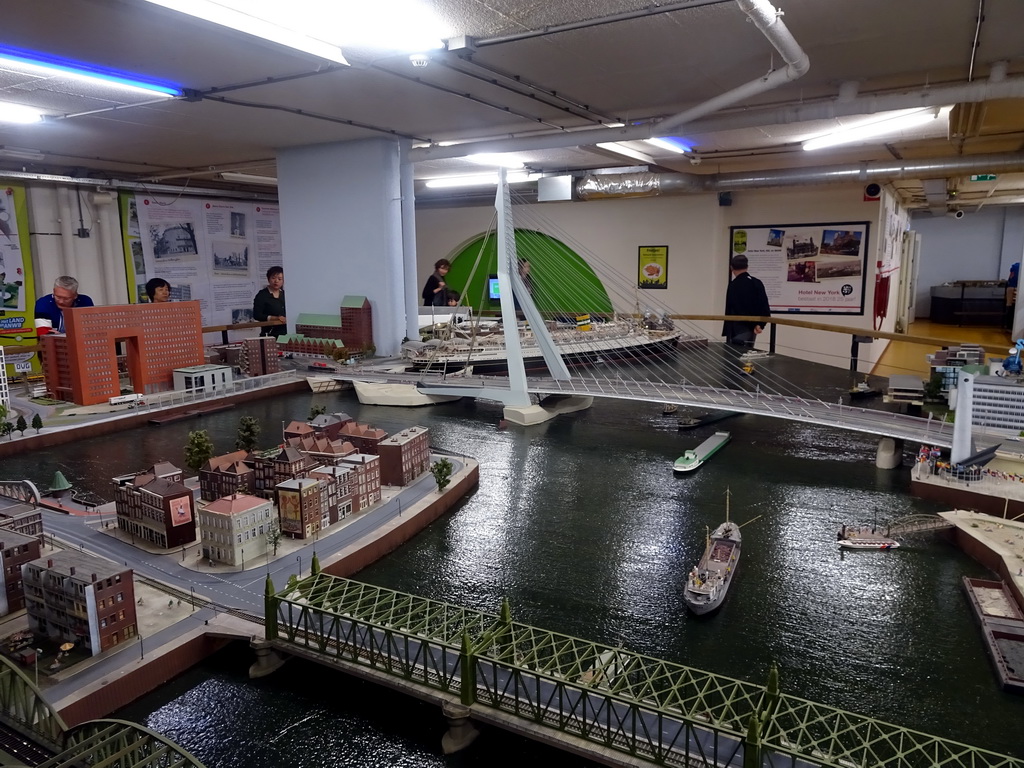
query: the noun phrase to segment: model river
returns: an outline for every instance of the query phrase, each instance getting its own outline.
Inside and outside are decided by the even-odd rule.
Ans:
[[[3,477],[27,476],[45,485],[58,468],[74,483],[109,498],[107,478],[164,459],[180,463],[187,430],[208,428],[219,450],[231,450],[239,416],[257,415],[271,445],[282,422],[307,414],[311,400],[391,431],[419,423],[430,428],[434,445],[480,458],[480,488],[455,511],[358,577],[374,584],[496,613],[504,596],[509,597],[516,620],[745,680],[762,682],[776,661],[785,692],[1022,758],[1023,698],[1000,693],[960,586],[961,575],[986,576],[986,570],[935,535],[911,540],[897,551],[839,553],[834,539],[839,526],[937,509],[908,495],[909,472],[875,469],[876,438],[745,415],[696,431],[677,431],[675,417],[663,417],[659,405],[598,401],[592,409],[531,428],[498,429],[499,405],[466,401],[417,410],[362,407],[350,393],[285,396],[192,422],[146,428],[4,461]],[[244,676],[251,654],[240,645],[119,714],[165,732],[211,766],[445,766],[439,743],[446,724],[436,709],[294,660],[281,673],[253,684]],[[724,520],[727,488],[731,491],[731,518],[745,523],[742,568],[721,612],[701,620],[687,614],[681,596],[687,573],[702,552],[706,529]],[[493,766],[535,758],[564,765],[586,765],[488,729],[460,763]],[[672,460],[718,427],[732,431],[732,442],[692,476],[673,477]],[[821,395],[831,400],[850,382],[843,371],[817,372]]]

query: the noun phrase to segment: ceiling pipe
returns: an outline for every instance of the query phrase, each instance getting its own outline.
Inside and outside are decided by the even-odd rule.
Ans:
[[[786,63],[786,67],[770,71],[767,75],[756,79],[724,93],[697,106],[655,123],[652,127],[659,135],[667,135],[699,118],[731,105],[744,102],[753,97],[774,89],[804,75],[810,68],[809,58],[781,20],[782,13],[774,8],[767,0],[737,0],[737,4],[780,54]]]
[[[943,177],[949,174],[960,174],[992,172],[1024,172],[1024,153],[1009,153],[908,161],[880,161],[843,165],[715,174],[653,173],[588,175],[577,184],[577,196],[583,200],[631,197],[646,197],[773,187],[880,180],[887,181],[905,178]]]
[[[495,153],[558,148],[587,144],[645,139],[668,135],[684,124],[782,85],[804,74],[809,68],[809,59],[781,20],[781,15],[768,0],[734,0],[740,8],[765,36],[787,63],[787,67],[769,73],[685,111],[661,120],[627,128],[598,128],[590,126],[576,131],[569,130],[515,139],[469,142],[444,147],[434,146],[411,149],[409,156],[412,162],[465,156],[468,152],[479,153]]]

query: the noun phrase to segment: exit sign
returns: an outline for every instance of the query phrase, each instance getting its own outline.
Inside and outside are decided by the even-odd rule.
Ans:
[[[995,174],[977,174],[971,176],[970,179],[972,182],[979,181],[993,181],[997,178]]]

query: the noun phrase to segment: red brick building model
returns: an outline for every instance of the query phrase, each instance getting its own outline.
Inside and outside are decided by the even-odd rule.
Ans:
[[[238,361],[239,368],[248,375],[254,377],[280,372],[280,358],[277,340],[273,337],[257,337],[243,340]]]
[[[255,473],[253,467],[246,462],[249,457],[249,451],[241,450],[209,459],[199,471],[201,498],[206,501],[212,501],[235,494],[252,494],[255,490]]]
[[[109,398],[121,394],[115,343],[124,340],[127,351],[127,367],[134,392],[145,394],[172,389],[173,383],[172,370],[204,363],[200,306],[198,301],[74,308],[65,311],[66,336],[52,334],[42,337],[42,362],[48,390],[55,398],[83,405],[106,403]]]
[[[132,571],[93,554],[67,550],[54,553],[26,564],[23,569],[26,604],[30,631],[41,637],[47,637],[56,644],[63,642],[81,643],[94,656],[138,635]]]
[[[388,437],[387,431],[352,421],[343,425],[337,436],[352,443],[360,452],[377,455],[379,443]]]
[[[296,322],[296,334],[319,339],[330,339],[343,341],[342,319],[339,315],[300,313]]]
[[[364,351],[374,348],[373,337],[372,311],[369,300],[363,296],[344,296],[341,306],[341,338],[347,348]]]
[[[42,555],[39,537],[23,535],[9,530],[0,530],[0,617],[25,607],[24,589],[22,578],[22,566],[26,563],[37,559]]]
[[[416,426],[390,436],[378,444],[378,452],[380,459],[381,485],[406,486],[430,468],[429,431],[424,427]]]
[[[196,525],[193,492],[182,484],[181,470],[165,462],[153,466],[149,471],[133,475],[127,475],[114,478],[116,511],[118,527],[132,537],[164,549],[173,549],[193,542],[196,538]]]

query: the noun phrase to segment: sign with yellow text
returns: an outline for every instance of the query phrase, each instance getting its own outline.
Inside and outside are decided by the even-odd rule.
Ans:
[[[638,250],[638,287],[642,289],[667,289],[667,264],[668,246],[641,246]]]

